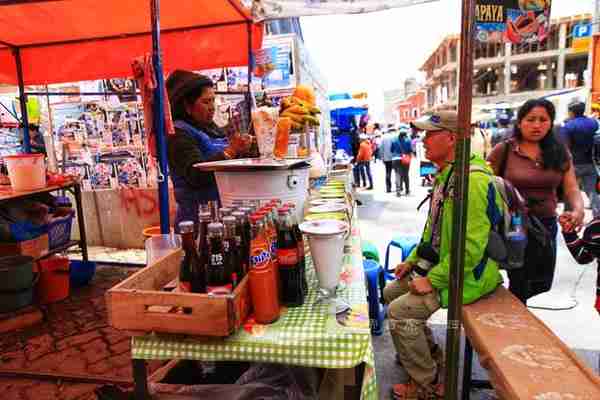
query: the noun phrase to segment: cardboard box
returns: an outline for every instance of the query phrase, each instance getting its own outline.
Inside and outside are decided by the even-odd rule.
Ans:
[[[49,248],[49,241],[48,234],[44,234],[36,238],[25,241],[10,243],[12,242],[0,242],[0,256],[23,255],[30,256],[34,258],[37,258],[48,254]]]

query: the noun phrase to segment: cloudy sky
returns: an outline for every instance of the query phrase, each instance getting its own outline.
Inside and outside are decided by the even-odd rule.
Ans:
[[[437,2],[369,14],[309,17],[302,18],[301,23],[306,45],[314,61],[328,81],[330,92],[368,90],[372,109],[376,118],[382,113],[382,90],[398,87],[404,78],[417,75],[418,69],[439,43],[442,38],[449,34],[460,32],[461,0],[441,0]],[[552,17],[566,16],[587,12],[592,13],[595,0],[553,0]]]

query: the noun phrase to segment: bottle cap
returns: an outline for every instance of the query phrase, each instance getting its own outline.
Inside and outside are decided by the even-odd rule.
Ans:
[[[211,217],[211,213],[207,211],[203,211],[199,213],[199,217],[200,221],[207,222],[205,221],[210,221],[212,216]]]
[[[222,221],[224,225],[234,225],[236,224],[236,220],[235,216],[231,215],[230,216],[226,216],[222,218]]]
[[[179,223],[179,229],[181,233],[190,233],[194,231],[194,225],[193,221],[183,221]]]
[[[263,221],[264,216],[263,216],[256,214],[251,214],[249,218],[251,223],[255,224]]]
[[[210,223],[208,226],[208,231],[209,235],[212,234],[221,234],[222,236],[223,230],[223,224],[215,222],[214,223]]]
[[[284,207],[279,208],[278,213],[278,215],[284,215],[288,213],[290,211],[289,208],[284,206]]]
[[[284,206],[288,207],[288,208],[293,210],[294,208],[295,210],[296,206],[294,203],[285,203]]]

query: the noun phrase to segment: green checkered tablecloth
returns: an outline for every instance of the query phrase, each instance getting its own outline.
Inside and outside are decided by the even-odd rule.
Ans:
[[[370,330],[359,232],[354,222],[353,232],[346,244],[346,251],[341,279],[343,288],[337,294],[351,305],[352,310],[345,314],[336,316],[332,309],[326,304],[315,305],[317,280],[309,257],[307,271],[310,289],[304,305],[296,308],[284,308],[278,321],[269,325],[256,324],[251,317],[236,334],[226,338],[203,338],[187,336],[149,334],[132,338],[132,358],[137,359],[185,359],[211,361],[245,361],[275,363],[322,368],[352,368],[364,362],[366,366],[362,388],[361,399],[377,399],[378,395]]]

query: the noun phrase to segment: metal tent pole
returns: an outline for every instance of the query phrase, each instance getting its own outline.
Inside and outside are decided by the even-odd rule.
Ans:
[[[164,96],[164,83],[160,44],[160,0],[150,0],[152,27],[152,44],[153,52],[152,57],[154,70],[156,77],[157,86],[154,92],[153,112],[154,116],[153,124],[156,137],[156,143],[159,169],[158,180],[158,186],[161,234],[170,234],[169,207],[168,176],[168,172],[165,131],[164,108],[165,101]]]
[[[248,45],[248,68],[247,72],[248,76],[247,83],[248,84],[247,91],[247,95],[248,121],[252,121],[251,113],[252,109],[252,105],[253,103],[251,86],[252,80],[252,23],[248,21],[247,25]]]
[[[459,400],[458,385],[458,376],[460,356],[460,345],[462,318],[461,314],[463,293],[464,267],[468,199],[468,184],[470,157],[470,125],[472,101],[473,59],[473,41],[475,0],[462,0],[462,19],[460,65],[460,92],[458,110],[459,133],[455,156],[455,166],[454,171],[455,177],[453,220],[450,262],[449,297],[446,345],[446,365],[447,365],[445,381],[446,389],[445,400]]]
[[[25,92],[24,82],[23,75],[21,57],[19,48],[13,48],[13,54],[15,58],[17,73],[19,92],[19,98],[21,111],[23,130],[23,148],[26,153],[31,153],[31,145],[29,127],[27,107],[27,96]]]

